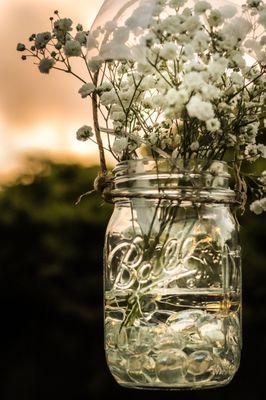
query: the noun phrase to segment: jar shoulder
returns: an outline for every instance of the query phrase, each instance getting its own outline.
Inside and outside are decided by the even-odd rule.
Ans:
[[[165,207],[159,207],[149,202],[129,202],[125,204],[115,206],[107,228],[107,234],[111,235],[113,234],[129,238],[135,236],[143,236],[158,232],[162,227],[162,223],[164,223],[164,230],[169,237],[179,236],[181,232],[188,230],[188,234],[193,235],[208,235],[216,239],[221,245],[228,243],[232,245],[239,246],[239,234],[236,220],[230,208],[226,206],[192,207],[169,206]]]

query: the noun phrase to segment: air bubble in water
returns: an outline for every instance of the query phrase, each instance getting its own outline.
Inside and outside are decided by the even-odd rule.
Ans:
[[[186,354],[182,351],[177,349],[173,349],[171,350],[158,352],[157,356],[156,365],[156,369],[157,375],[160,381],[164,383],[171,384],[175,384],[182,379],[185,373],[186,363],[187,358]]]
[[[133,356],[129,357],[127,364],[127,372],[129,377],[135,382],[141,384],[146,383],[148,379],[144,373],[143,372],[143,363],[148,364],[149,360],[150,359],[146,356],[140,356],[136,355],[138,356]]]
[[[187,363],[187,374],[186,379],[189,381],[206,381],[211,379],[214,374],[214,368],[213,370],[214,363],[213,356],[208,351],[202,350],[193,352],[188,358]]]

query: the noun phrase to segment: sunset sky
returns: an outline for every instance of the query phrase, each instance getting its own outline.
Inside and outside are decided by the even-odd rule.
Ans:
[[[0,0],[0,46],[1,50],[0,79],[0,177],[5,176],[20,169],[25,154],[44,154],[64,160],[80,160],[86,163],[97,161],[94,144],[76,142],[75,132],[80,126],[90,123],[90,112],[88,102],[82,100],[77,92],[81,85],[71,77],[56,71],[47,76],[40,74],[37,68],[29,61],[23,62],[20,58],[21,53],[16,52],[17,42],[25,42],[31,33],[49,30],[49,18],[55,9],[60,10],[61,15],[71,17],[75,23],[80,22],[89,28],[104,0]]]
[[[88,164],[98,161],[94,144],[77,142],[75,135],[76,130],[81,126],[91,122],[89,103],[81,100],[78,90],[81,85],[71,77],[53,70],[50,75],[41,75],[36,67],[30,61],[24,62],[19,58],[21,54],[16,52],[16,44],[25,41],[33,33],[49,30],[49,18],[55,9],[59,10],[62,17],[71,17],[75,23],[81,22],[88,30],[104,0],[0,0],[0,46],[1,50],[0,79],[0,179],[21,170],[22,161],[26,154],[44,154],[64,161],[78,160]]]

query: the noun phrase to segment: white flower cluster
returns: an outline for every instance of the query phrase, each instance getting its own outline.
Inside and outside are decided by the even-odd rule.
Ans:
[[[87,83],[83,85],[79,90],[79,94],[80,94],[82,98],[85,98],[92,94],[95,90],[95,85],[91,83]]]
[[[41,73],[48,74],[53,67],[55,63],[56,62],[52,59],[48,58],[45,58],[41,60],[38,68]]]
[[[57,40],[61,43],[64,44],[66,40],[68,33],[72,31],[73,30],[72,25],[73,25],[73,21],[71,19],[67,18],[62,18],[64,19],[58,19],[58,20],[54,22],[54,27],[53,31]],[[54,12],[57,14],[59,13]]]
[[[116,160],[133,159],[141,157],[167,157],[173,160],[180,158],[185,161],[193,159],[206,159],[214,174],[219,165],[214,163],[229,156],[234,160],[232,165],[240,181],[239,165],[266,157],[266,147],[261,139],[266,130],[265,117],[266,91],[266,4],[261,0],[247,0],[240,10],[235,5],[218,1],[164,0],[139,0],[129,18],[127,12],[88,33],[79,23],[74,31],[72,19],[60,17],[58,11],[51,17],[52,31],[33,34],[30,38],[32,44],[29,50],[22,42],[17,45],[17,51],[23,52],[22,60],[35,56],[41,73],[48,74],[53,67],[73,75],[84,83],[78,92],[84,100],[91,96],[96,139],[102,155],[103,149],[99,135],[106,134],[108,139],[104,142]],[[258,214],[265,209],[266,174],[258,179],[258,194],[254,189],[256,200],[250,208]],[[89,73],[89,81],[74,71],[72,63],[74,57],[80,57]],[[78,140],[85,141],[93,137],[92,128],[85,125],[76,132]],[[89,60],[85,56],[85,46],[88,50]]]
[[[263,211],[266,211],[266,197],[262,199],[254,201],[250,206],[250,210],[256,214],[259,215],[263,213]]]
[[[114,153],[120,154],[125,150],[127,149],[128,143],[128,138],[124,137],[120,137],[122,138],[116,138],[113,145],[112,149]]]
[[[77,138],[77,140],[82,141],[86,141],[94,135],[93,132],[92,128],[90,126],[84,125],[83,127],[79,128],[79,129],[76,134]]]
[[[68,40],[65,45],[64,50],[65,55],[68,57],[78,57],[81,55],[82,49],[81,51],[81,46],[80,41],[76,40]]]
[[[263,211],[266,211],[266,199],[265,195],[266,191],[266,170],[264,170],[261,175],[262,176],[258,178],[256,187],[257,186],[260,186],[259,190],[257,190],[257,197],[259,197],[261,198],[253,202],[250,206],[250,210],[256,214],[258,215],[262,214]]]
[[[212,104],[209,102],[203,101],[201,97],[197,95],[193,95],[195,96],[192,96],[189,102],[186,107],[189,115],[190,117],[194,117],[201,121],[207,121],[207,122],[214,119],[214,112]]]
[[[255,161],[261,157],[262,158],[266,158],[266,146],[262,144],[257,144],[253,143],[255,144],[249,144],[245,147],[245,151],[244,154],[246,159],[252,162],[253,161]]]
[[[259,177],[259,181],[262,186],[262,190],[265,194],[266,192],[266,170],[264,171],[263,171],[260,178]]]
[[[241,16],[236,6],[227,4],[216,7],[211,1],[197,1],[193,8],[188,0],[158,0],[148,23],[149,7],[148,3],[140,1],[140,7],[136,9],[122,27],[113,21],[98,29],[88,38],[89,48],[99,49],[98,55],[89,60],[89,66],[93,72],[104,68],[106,77],[97,88],[86,84],[79,90],[82,97],[86,97],[96,90],[100,98],[100,104],[105,111],[115,137],[112,150],[118,159],[139,157],[145,154],[146,157],[157,157],[163,154],[173,158],[180,157],[184,159],[199,158],[207,158],[214,169],[216,164],[213,160],[222,160],[229,150],[236,160],[252,162],[266,156],[266,147],[257,141],[265,129],[263,125],[266,81],[265,73],[266,57],[266,38],[264,34],[266,18],[266,7],[262,1],[247,0]],[[256,214],[265,209],[265,199],[255,201],[251,207]],[[104,45],[100,47],[99,33],[105,38]],[[130,44],[133,35],[137,39],[134,45]],[[262,184],[265,188],[265,177],[261,177]]]
[[[35,45],[36,49],[40,50],[45,48],[46,46],[52,38],[52,36],[50,32],[44,32],[36,35],[35,40]]]
[[[119,47],[121,58],[126,61],[108,61],[107,65],[110,73],[110,83],[106,79],[107,90],[85,85],[80,90],[82,97],[87,97],[93,90],[97,90],[100,96],[101,105],[106,108],[116,134],[123,135],[128,132],[127,146],[133,149],[132,158],[136,155],[132,140],[136,141],[136,137],[146,140],[151,145],[166,151],[169,155],[173,152],[186,157],[214,154],[217,159],[225,154],[227,148],[236,146],[240,151],[240,158],[252,161],[265,155],[265,147],[256,141],[260,131],[260,117],[265,96],[265,38],[259,33],[260,41],[255,35],[255,30],[259,25],[263,26],[265,7],[261,2],[247,2],[242,16],[237,16],[236,6],[226,5],[215,9],[210,1],[197,1],[193,9],[188,7],[188,1],[163,0],[158,3],[150,23],[149,30],[139,40],[145,48],[145,58],[139,59],[135,48],[128,45],[128,38],[138,29],[147,28],[148,5],[144,2],[123,25],[118,27],[114,22],[107,23],[102,32],[113,32],[110,41],[105,43],[98,55],[90,60],[89,66],[96,70],[105,62],[105,54],[113,50],[115,55]],[[89,39],[89,47],[98,47],[99,29]],[[254,66],[248,66],[245,55],[248,48],[255,58]],[[179,130],[174,140],[171,127],[175,125]],[[254,26],[249,15],[251,9]],[[206,30],[206,20],[209,26]],[[121,145],[122,153],[125,149]]]

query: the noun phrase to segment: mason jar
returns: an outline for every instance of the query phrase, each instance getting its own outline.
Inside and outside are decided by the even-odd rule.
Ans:
[[[232,212],[235,205],[235,192],[229,188],[230,175],[225,162],[184,161],[150,160],[121,161],[115,169],[115,187],[112,193],[114,201],[114,211],[107,229],[105,247],[105,347],[107,362],[112,375],[120,385],[131,388],[184,389],[199,389],[222,386],[230,382],[239,367],[241,347],[241,263],[237,224]]]

